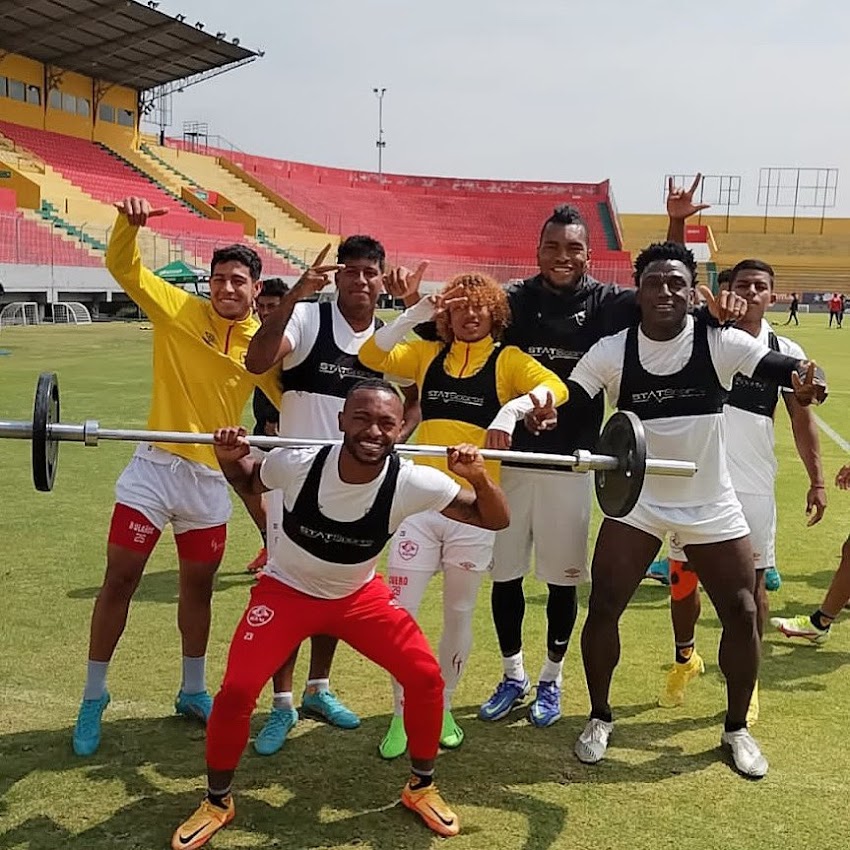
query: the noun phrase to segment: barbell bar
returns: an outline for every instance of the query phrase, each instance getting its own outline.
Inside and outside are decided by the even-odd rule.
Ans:
[[[634,506],[640,495],[645,474],[687,477],[695,475],[697,465],[688,461],[647,458],[645,434],[640,419],[632,412],[618,411],[608,419],[600,436],[598,453],[578,449],[573,455],[486,449],[480,450],[483,458],[526,466],[554,467],[576,472],[594,471],[597,497],[604,514],[615,517],[625,516]],[[206,433],[101,428],[96,419],[77,424],[60,422],[60,401],[57,375],[47,371],[38,377],[32,421],[0,420],[0,439],[30,440],[32,444],[32,465],[34,485],[39,491],[49,491],[53,488],[58,466],[59,442],[76,442],[96,447],[101,440],[179,444],[214,444],[214,434]],[[265,449],[322,446],[339,441],[263,436],[248,436],[250,446]],[[395,448],[400,454],[412,456],[446,456],[446,446],[399,444]]]

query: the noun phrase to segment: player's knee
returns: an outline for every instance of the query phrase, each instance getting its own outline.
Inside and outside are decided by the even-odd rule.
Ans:
[[[226,679],[215,698],[214,709],[220,716],[232,719],[246,715],[250,716],[254,710],[262,685],[258,688],[255,683],[246,678],[234,678]]]
[[[617,623],[624,610],[626,604],[620,598],[620,593],[614,585],[599,585],[594,581],[588,603],[588,621]]]
[[[755,627],[758,606],[754,592],[748,588],[740,588],[730,596],[725,606],[721,605],[718,609],[718,616],[725,607],[726,617],[729,623],[733,623],[745,627]]]
[[[429,657],[424,654],[410,664],[404,681],[400,681],[407,693],[417,693],[420,699],[441,699],[444,688],[444,682],[439,663],[435,657],[429,653]]]
[[[841,554],[841,563],[850,569],[850,536],[848,536],[844,543],[842,547]]]

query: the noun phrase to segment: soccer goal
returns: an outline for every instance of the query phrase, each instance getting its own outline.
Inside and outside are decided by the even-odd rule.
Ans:
[[[36,325],[40,324],[39,306],[37,302],[11,302],[0,311],[0,327],[4,327],[24,325]]]
[[[85,305],[79,302],[56,302],[51,305],[54,324],[92,324],[91,314]]]

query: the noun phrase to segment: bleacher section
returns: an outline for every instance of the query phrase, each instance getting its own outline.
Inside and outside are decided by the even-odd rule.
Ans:
[[[176,259],[184,259],[193,264],[206,265],[214,249],[220,245],[243,241],[251,243],[261,256],[266,273],[272,275],[291,275],[299,273],[290,261],[273,250],[245,237],[242,226],[237,223],[205,218],[179,199],[177,192],[142,171],[143,161],[133,163],[131,150],[124,155],[88,141],[0,121],[0,134],[14,145],[12,151],[0,149],[0,158],[14,156],[11,164],[40,186],[43,206],[32,218],[33,225],[38,218],[76,238],[82,253],[95,250],[95,257],[78,265],[102,265],[102,252],[116,214],[111,202],[132,194],[146,197],[152,205],[169,209],[168,215],[150,220],[149,227],[140,233],[140,245],[145,262],[154,268]],[[61,248],[39,254],[43,242],[28,234],[25,252],[18,254],[19,241],[7,244],[4,250],[8,257],[18,256],[22,259],[8,261],[58,265],[66,255]],[[5,224],[7,236],[10,225]]]
[[[729,267],[747,257],[756,257],[771,263],[776,273],[776,290],[779,295],[797,292],[850,291],[850,219],[828,219],[824,221],[822,235],[820,218],[799,218],[793,222],[790,218],[769,217],[766,224],[762,216],[720,216],[701,216],[701,223],[709,227],[713,246],[712,262],[718,270]],[[667,221],[664,215],[635,215],[623,214],[621,218],[624,246],[634,254],[651,241],[658,241],[666,231]]]
[[[579,208],[589,223],[596,273],[608,280],[630,283],[630,259],[620,248],[613,223],[607,182],[596,184],[536,183],[386,175],[277,160],[229,151],[206,149],[207,156],[186,150],[186,145],[176,140],[168,143],[177,150],[153,148],[158,155],[198,180],[203,166],[205,182],[211,187],[216,178],[209,169],[218,160],[229,161],[305,213],[329,233],[349,234],[364,231],[378,236],[388,248],[390,263],[411,265],[423,258],[431,259],[428,278],[444,279],[460,270],[486,267],[502,280],[534,272],[534,252],[541,224],[557,204],[568,202]],[[263,214],[258,204],[256,208],[259,221]]]

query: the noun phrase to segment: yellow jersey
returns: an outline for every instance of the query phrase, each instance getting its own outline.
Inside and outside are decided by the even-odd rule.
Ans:
[[[491,336],[472,343],[455,341],[446,349],[444,342],[419,340],[397,344],[389,353],[377,346],[374,335],[364,343],[359,352],[359,358],[366,367],[415,382],[419,391],[424,416],[415,436],[416,443],[448,446],[466,442],[484,448],[490,415],[480,416],[488,406],[493,413],[508,402],[543,386],[551,392],[556,405],[564,403],[569,395],[566,386],[556,374],[515,346],[498,347]],[[463,394],[463,381],[451,384],[451,389],[444,393],[439,387],[442,372],[451,379],[482,378],[476,384],[476,390],[468,397]],[[421,457],[417,461],[448,471],[445,458]],[[488,472],[498,482],[500,465],[496,462],[487,462]],[[434,416],[427,413],[431,395],[436,397],[433,401]],[[494,387],[495,398],[486,398],[487,387]],[[439,410],[454,411],[454,416],[441,416]],[[480,373],[485,369],[494,371],[492,377]]]
[[[207,433],[224,426],[240,424],[245,405],[256,385],[279,407],[281,394],[277,366],[262,375],[254,376],[246,371],[244,364],[248,344],[259,326],[258,320],[252,316],[240,321],[227,320],[218,315],[209,300],[194,296],[164,281],[143,265],[136,240],[137,228],[130,225],[125,215],[119,214],[106,253],[106,268],[125,291],[146,314],[153,326],[153,393],[147,421],[147,429]],[[215,469],[219,468],[212,445],[162,443],[157,446],[164,450]]]

